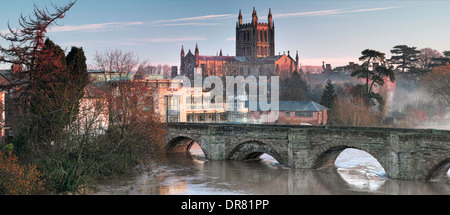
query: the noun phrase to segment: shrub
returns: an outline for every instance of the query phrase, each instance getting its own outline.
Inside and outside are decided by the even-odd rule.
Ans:
[[[44,191],[44,186],[45,180],[41,180],[41,174],[34,165],[21,165],[17,156],[14,155],[10,152],[7,154],[0,152],[0,194],[11,194],[15,195],[24,194],[33,194],[40,193]]]

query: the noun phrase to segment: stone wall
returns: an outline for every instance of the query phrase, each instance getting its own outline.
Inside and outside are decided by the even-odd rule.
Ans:
[[[322,126],[274,125],[251,125],[174,123],[168,125],[169,134],[165,137],[168,149],[179,143],[187,143],[186,139],[192,139],[199,144],[207,158],[213,160],[243,160],[255,158],[266,153],[278,160],[282,164],[294,168],[315,169],[332,165],[341,152],[348,148],[356,148],[367,152],[377,159],[389,177],[400,179],[430,179],[445,175],[450,167],[450,131],[403,129],[385,128]]]

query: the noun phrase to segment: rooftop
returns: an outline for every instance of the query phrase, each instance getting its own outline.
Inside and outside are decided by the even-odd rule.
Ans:
[[[328,108],[321,105],[313,101],[279,101],[279,110],[282,111],[318,111],[327,110]]]
[[[279,101],[279,111],[299,111],[312,112],[316,112],[324,110],[328,110],[328,108],[317,103],[313,101]],[[245,105],[248,109],[249,105],[249,101],[245,101]],[[260,109],[258,105],[258,107],[258,112]]]

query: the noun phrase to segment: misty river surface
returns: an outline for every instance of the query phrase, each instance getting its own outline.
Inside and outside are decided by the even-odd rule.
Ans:
[[[260,159],[249,161],[210,161],[205,159],[201,150],[198,146],[191,149],[190,154],[183,153],[170,155],[165,163],[156,167],[152,171],[118,179],[112,179],[101,183],[96,186],[99,191],[93,194],[110,195],[108,194],[135,195],[236,195],[242,194],[288,195],[371,194],[391,194],[412,195],[419,194],[428,195],[435,194],[450,195],[450,172],[447,178],[435,181],[397,180],[387,178],[383,169],[376,159],[371,156],[366,152],[354,149],[348,149],[342,152],[335,162],[335,166],[317,170],[292,169],[281,166],[270,156],[266,154],[262,155]]]

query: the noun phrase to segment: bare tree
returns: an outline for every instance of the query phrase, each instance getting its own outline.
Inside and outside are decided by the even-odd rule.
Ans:
[[[426,77],[425,81],[427,84],[428,90],[437,98],[445,102],[450,105],[450,64],[446,64],[448,65],[435,67],[431,73]]]
[[[424,69],[426,70],[431,68],[431,64],[433,60],[433,58],[441,58],[444,56],[439,51],[431,48],[424,48],[419,50],[420,52],[418,55],[418,59],[417,64],[419,68]]]
[[[373,110],[365,104],[365,99],[360,97],[343,97],[345,98],[336,99],[334,103],[334,109],[330,112],[329,123],[335,125],[358,126],[381,126],[381,118],[378,112],[371,111]]]
[[[120,145],[131,151],[142,156],[147,156],[162,155],[163,150],[161,141],[165,132],[157,114],[155,113],[154,94],[155,89],[146,82],[140,81],[133,81],[129,76],[137,70],[148,67],[146,62],[139,62],[139,59],[131,52],[125,52],[117,50],[108,50],[102,54],[96,53],[94,60],[94,65],[108,76],[108,71],[116,71],[120,73],[118,77],[114,78],[110,75],[109,79],[102,86],[105,93],[108,105],[109,117],[109,134],[117,135],[113,139]]]

